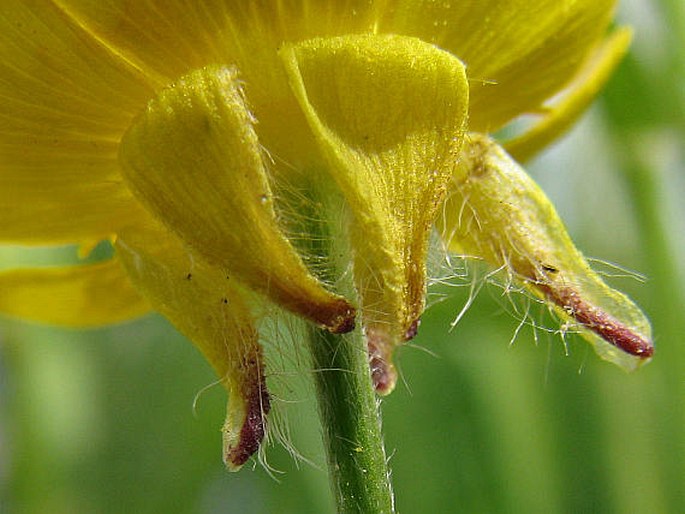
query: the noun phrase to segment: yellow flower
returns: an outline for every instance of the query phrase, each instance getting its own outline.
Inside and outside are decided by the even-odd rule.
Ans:
[[[357,308],[369,348],[371,370],[377,390],[386,394],[395,386],[392,349],[415,335],[424,305],[429,234],[437,225],[450,249],[482,257],[510,274],[578,323],[603,356],[630,367],[652,355],[648,323],[630,300],[608,288],[592,271],[570,241],[548,200],[515,162],[488,136],[523,114],[540,115],[539,124],[503,146],[518,160],[529,158],[566,129],[593,99],[625,52],[631,35],[623,28],[605,37],[615,1],[269,0],[242,2],[222,0],[128,2],[123,0],[4,0],[0,21],[0,240],[27,245],[76,243],[87,249],[101,239],[114,242],[116,258],[94,265],[9,271],[0,275],[0,310],[11,315],[60,325],[85,326],[120,322],[156,309],[170,319],[208,358],[230,393],[223,452],[228,467],[239,468],[260,445],[270,404],[257,328],[266,300],[335,333],[353,330]],[[353,275],[353,289],[343,285],[347,273]]]

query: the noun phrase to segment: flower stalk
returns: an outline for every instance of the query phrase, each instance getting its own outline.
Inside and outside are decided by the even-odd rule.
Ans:
[[[394,505],[389,471],[381,432],[380,401],[376,396],[370,374],[365,341],[360,330],[344,335],[334,334],[312,326],[309,331],[309,345],[314,371],[314,379],[332,490],[339,514],[366,513],[388,514],[394,512]]]
[[[380,401],[370,366],[371,361],[365,332],[358,322],[356,329],[346,334],[338,334],[308,322],[304,331],[308,347],[331,489],[338,514],[372,513],[377,514],[394,513],[394,505],[390,476],[381,429]],[[310,237],[300,241],[299,250],[308,256],[308,260],[319,264],[314,268],[318,278],[323,282],[336,285],[335,289],[349,297],[355,296],[352,276],[344,271],[349,267],[350,249],[347,244],[344,202],[339,193],[315,172],[298,182],[296,189],[304,194],[299,205],[300,215],[292,229],[306,232]]]

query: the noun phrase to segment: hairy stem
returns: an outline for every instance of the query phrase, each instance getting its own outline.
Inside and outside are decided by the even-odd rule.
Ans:
[[[394,513],[392,491],[388,466],[382,439],[378,400],[375,394],[370,375],[366,345],[360,330],[344,335],[337,335],[311,326],[309,337],[309,343],[314,369],[314,375],[324,442],[328,458],[329,476],[339,514],[361,513],[366,514]]]
[[[372,383],[366,339],[359,328],[346,334],[334,334],[327,330],[308,324],[306,335],[310,352],[324,444],[327,455],[330,482],[339,514],[390,514],[394,512],[391,484],[382,437],[379,402]],[[351,260],[346,233],[347,220],[342,196],[320,173],[311,172],[300,179],[293,191],[297,193],[289,198],[293,190],[279,192],[280,198],[294,206],[293,211],[299,214],[293,219],[300,224],[292,226],[293,234],[309,234],[308,238],[296,237],[292,240],[303,255],[307,255],[314,274],[347,299],[356,297],[353,279],[348,270]]]

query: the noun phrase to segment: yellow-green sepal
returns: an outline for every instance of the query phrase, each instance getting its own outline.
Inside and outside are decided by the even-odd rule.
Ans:
[[[464,150],[461,163],[462,171],[456,174],[439,223],[443,237],[452,251],[484,259],[496,268],[503,268],[513,280],[519,280],[554,309],[569,328],[576,330],[593,345],[599,356],[629,371],[650,360],[653,352],[650,323],[635,304],[623,294],[609,287],[591,267],[572,241],[551,202],[525,171],[500,147],[486,136],[471,134]]]
[[[139,199],[156,217],[199,255],[215,266],[228,270],[250,288],[260,292],[276,303],[335,332],[349,331],[354,326],[354,310],[345,299],[327,290],[309,271],[283,231],[275,208],[268,169],[268,160],[261,146],[254,128],[256,121],[250,111],[237,69],[229,67],[212,66],[192,72],[161,92],[129,128],[121,143],[119,158],[126,180]]]
[[[229,397],[225,424],[223,428],[224,461],[230,470],[238,470],[258,448],[266,429],[266,419],[270,406],[264,371],[264,361],[253,314],[248,301],[249,296],[237,283],[234,277],[208,263],[200,256],[192,252],[175,236],[160,225],[151,221],[122,231],[116,242],[116,250],[134,284],[156,309],[168,319],[199,349],[216,372]]]
[[[428,237],[457,161],[468,110],[468,86],[464,66],[452,55],[416,38],[396,36],[351,35],[326,39],[314,39],[283,47],[280,53],[294,93],[307,119],[325,161],[325,166],[345,198],[351,214],[350,242],[354,255],[354,275],[362,306],[362,316],[372,358],[377,387],[380,392],[389,392],[394,385],[395,376],[390,359],[393,347],[413,336],[424,307]]]

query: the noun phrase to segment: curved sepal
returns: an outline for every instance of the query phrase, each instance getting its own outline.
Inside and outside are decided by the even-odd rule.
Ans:
[[[160,93],[133,124],[123,138],[119,154],[125,178],[140,200],[170,229],[196,252],[212,264],[228,270],[251,288],[264,294],[280,305],[335,332],[346,332],[354,327],[354,310],[346,300],[328,291],[308,270],[280,228],[268,177],[264,155],[254,129],[255,120],[249,111],[237,72],[234,68],[209,67],[191,73]]]
[[[512,276],[524,282],[535,294],[554,306],[560,317],[576,323],[581,335],[594,345],[596,352],[603,358],[630,370],[649,360],[653,352],[650,324],[637,306],[623,294],[610,288],[591,268],[573,243],[549,199],[520,166],[488,137],[473,134],[465,147],[461,172],[455,176],[441,222],[443,235],[451,250],[483,258],[494,266],[506,268]]]
[[[122,232],[116,242],[117,253],[134,283],[156,309],[171,321],[204,355],[216,372],[229,395],[226,421],[222,431],[224,435],[224,461],[229,469],[237,471],[258,449],[266,430],[266,417],[271,406],[265,382],[264,361],[253,317],[245,300],[245,293],[235,284],[235,280],[190,251],[174,236],[155,222]]]
[[[361,298],[362,316],[370,350],[374,378],[378,392],[387,393],[394,387],[395,375],[390,359],[394,346],[415,336],[418,320],[424,309],[428,237],[457,159],[468,108],[468,86],[463,65],[452,55],[413,37],[360,35],[310,40],[283,48],[281,54],[294,92],[309,123],[333,178],[345,197],[353,216],[350,231],[354,260],[355,281]]]

